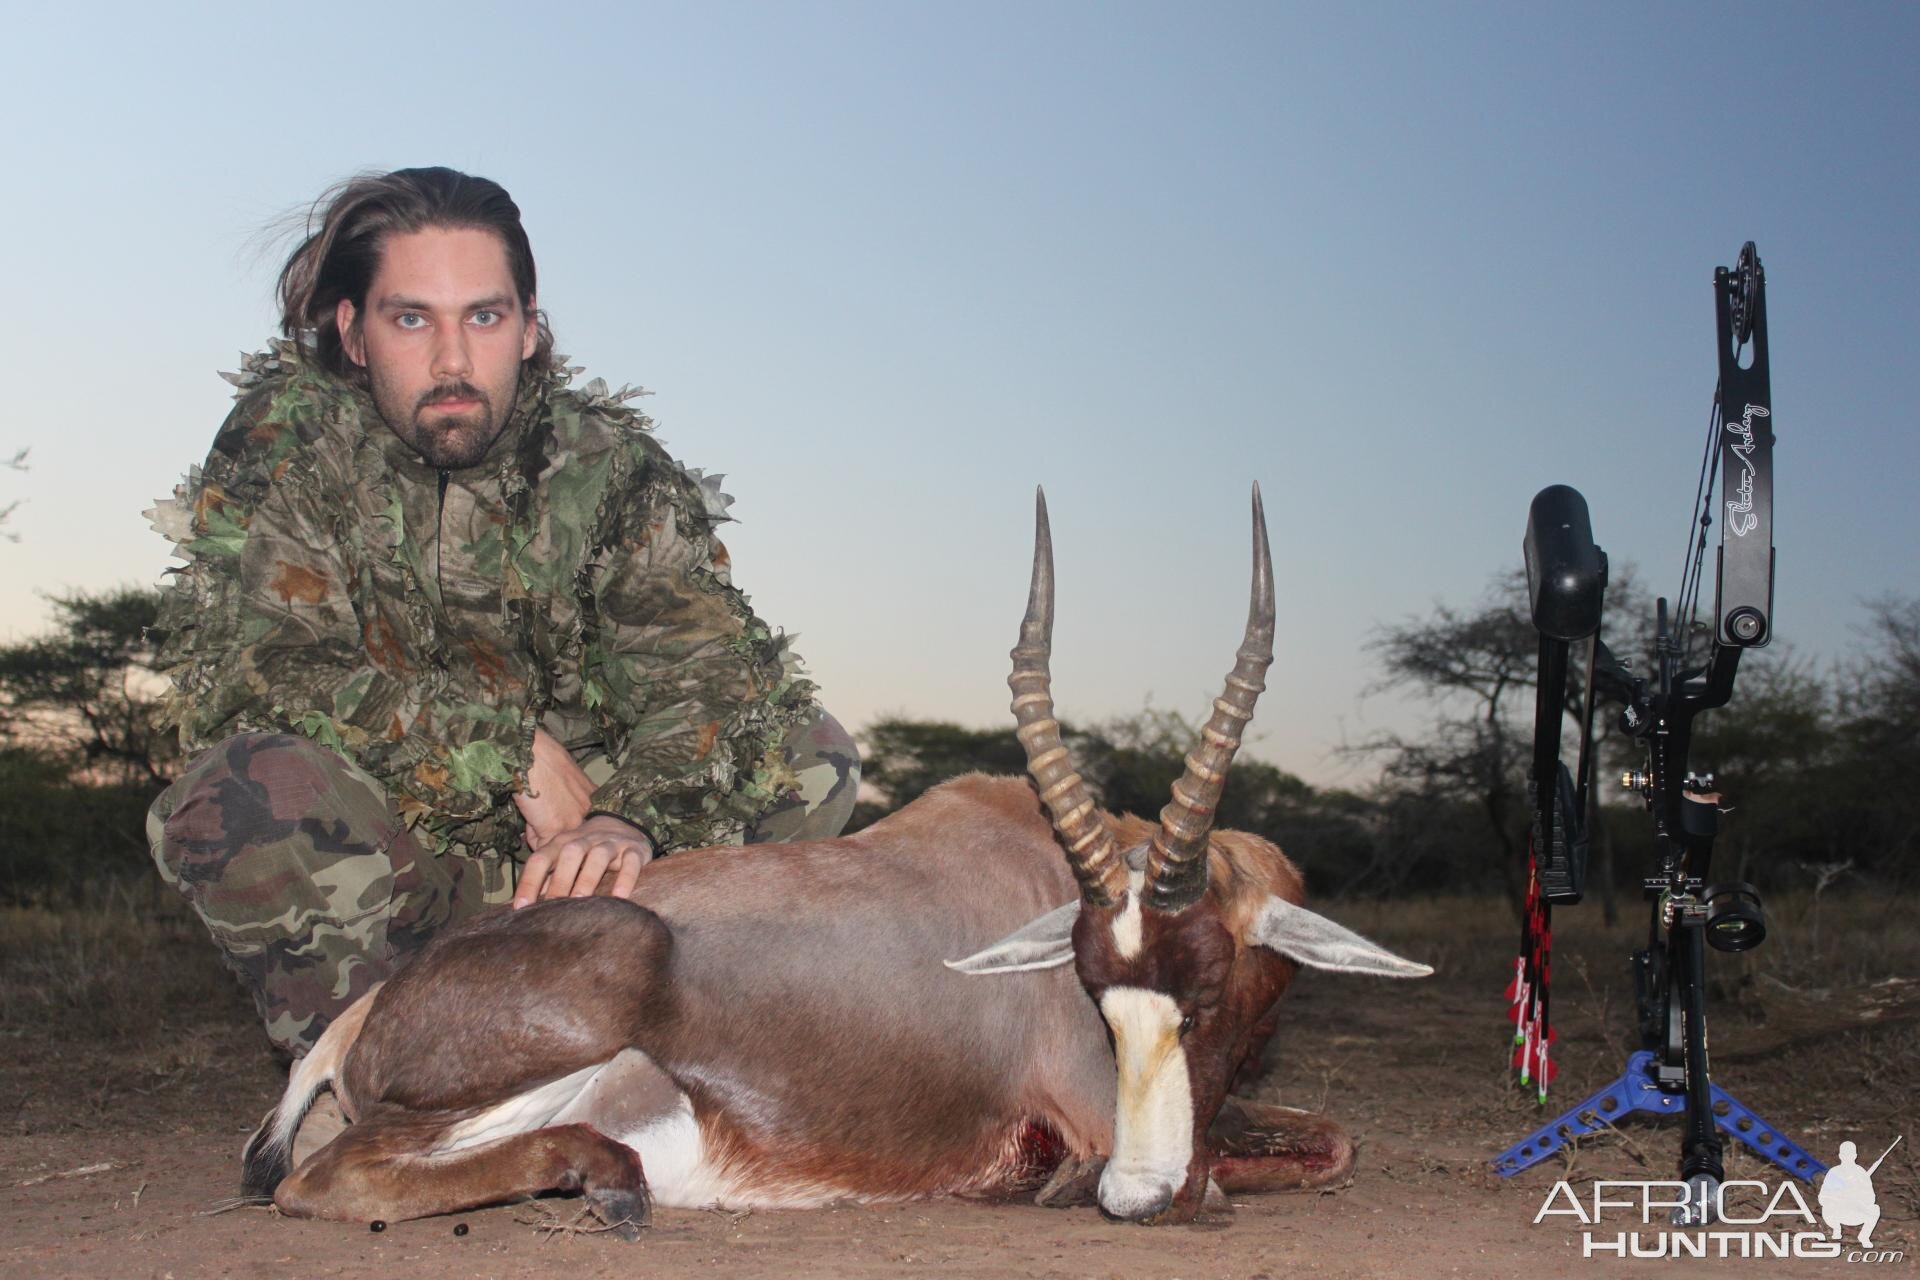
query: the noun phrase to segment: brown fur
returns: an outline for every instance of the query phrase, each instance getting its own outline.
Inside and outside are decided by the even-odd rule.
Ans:
[[[635,1152],[581,1124],[551,1127],[446,1155],[425,1155],[445,1129],[446,1117],[382,1109],[349,1127],[278,1187],[274,1203],[290,1216],[352,1221],[400,1220],[458,1211],[555,1190],[584,1191],[610,1225],[630,1219],[643,1226],[648,1208],[644,1175]]]
[[[1207,1144],[1211,1153],[1210,1176],[1228,1193],[1298,1190],[1339,1184],[1349,1178],[1356,1158],[1353,1145],[1339,1125],[1328,1119],[1289,1108],[1265,1105],[1229,1096],[1209,1128]]]
[[[444,1211],[565,1184],[621,1186],[619,1172],[591,1139],[521,1135],[444,1156],[422,1157],[453,1124],[543,1083],[636,1049],[691,1098],[711,1157],[756,1187],[826,1186],[851,1196],[889,1199],[1009,1188],[1026,1172],[1027,1135],[1038,1125],[1058,1136],[1063,1159],[1096,1162],[1110,1152],[1116,1072],[1099,1015],[1072,969],[973,977],[943,967],[1078,895],[1043,810],[1025,780],[970,775],[945,784],[869,829],[837,841],[682,852],[646,868],[630,902],[568,899],[489,914],[440,936],[378,993],[338,1084],[362,1120],[283,1186],[282,1208],[311,1216],[397,1218]],[[1274,846],[1255,837],[1221,833],[1214,840],[1210,909],[1148,920],[1152,980],[1175,984],[1203,971],[1212,996],[1209,1061],[1220,1064],[1205,1119],[1218,1110],[1226,1073],[1259,1047],[1250,1040],[1294,970],[1284,959],[1244,947],[1247,895],[1276,891],[1297,901],[1301,878]],[[1144,840],[1151,829],[1134,818],[1107,819],[1124,843]]]
[[[1082,910],[1074,935],[1076,970],[1093,999],[1114,985],[1166,993],[1193,1022],[1183,1039],[1193,1106],[1194,1144],[1186,1179],[1160,1220],[1186,1221],[1202,1207],[1212,1159],[1209,1133],[1236,1076],[1257,1056],[1275,1022],[1278,1002],[1298,969],[1292,962],[1249,941],[1256,912],[1270,894],[1297,904],[1304,900],[1304,881],[1297,869],[1273,843],[1244,832],[1220,831],[1209,834],[1207,893],[1193,906],[1178,914],[1143,908],[1140,954],[1122,957],[1113,944],[1113,924],[1122,907]],[[1332,1176],[1338,1160],[1319,1159],[1317,1175],[1302,1170],[1297,1156],[1252,1173],[1244,1163],[1235,1167],[1236,1175],[1276,1180]],[[1155,828],[1141,819],[1110,819],[1126,848],[1150,838]],[[1283,1142],[1277,1147],[1298,1153],[1309,1144]],[[1284,1118],[1273,1118],[1284,1130],[1298,1127]]]
[[[421,1113],[476,1108],[501,1100],[501,1065],[525,1088],[610,1059],[671,1009],[671,984],[632,979],[665,973],[672,937],[651,912],[624,900],[596,899],[542,901],[517,913],[492,912],[438,936],[376,994],[362,1031],[345,1063],[341,1092],[359,1108],[385,1105]],[[422,1053],[422,1028],[432,1028],[431,1052]]]

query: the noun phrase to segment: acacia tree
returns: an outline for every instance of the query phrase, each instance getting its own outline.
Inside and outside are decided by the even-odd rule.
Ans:
[[[1756,866],[1782,855],[1806,861],[1831,862],[1842,856],[1833,846],[1837,740],[1832,688],[1806,663],[1777,648],[1744,654],[1732,703],[1695,719],[1691,754],[1696,768],[1713,773],[1716,787],[1731,808],[1714,861],[1728,860],[1732,864],[1716,878],[1748,881]]]
[[[43,637],[0,647],[0,902],[88,901],[109,881],[131,885],[151,875],[141,818],[179,760],[175,734],[157,728],[158,697],[164,683],[151,671],[154,656],[144,630],[156,617],[157,591],[123,588],[98,593],[72,592],[53,599],[56,627]]]
[[[1920,802],[1912,780],[1920,774],[1920,598],[1889,596],[1870,602],[1865,652],[1840,679],[1838,743],[1831,764],[1830,789],[1844,798],[1842,838],[1855,857],[1897,876],[1911,876],[1915,855],[1920,852]]]
[[[1403,812],[1415,802],[1435,816],[1448,805],[1470,805],[1480,812],[1502,878],[1517,901],[1521,868],[1518,827],[1525,809],[1526,719],[1535,680],[1538,640],[1526,611],[1524,579],[1515,573],[1497,576],[1480,605],[1468,611],[1438,603],[1431,614],[1377,627],[1367,645],[1383,671],[1367,694],[1404,689],[1435,705],[1439,713],[1425,736],[1385,734],[1360,744],[1358,750],[1382,758],[1384,796]]]
[[[1517,906],[1524,892],[1523,836],[1528,812],[1527,789],[1540,638],[1531,621],[1523,572],[1496,574],[1478,606],[1465,610],[1441,602],[1427,615],[1377,627],[1368,644],[1383,672],[1367,694],[1404,689],[1434,706],[1437,715],[1424,735],[1383,734],[1348,749],[1383,761],[1381,808],[1395,831],[1426,833],[1406,849],[1406,857],[1418,857],[1436,832],[1459,826],[1452,811],[1466,807],[1480,816],[1477,844],[1491,855],[1466,868],[1469,875],[1494,870]],[[1616,568],[1606,594],[1609,643],[1623,657],[1646,650],[1643,632],[1648,611],[1630,565]],[[1583,677],[1577,672],[1569,684],[1569,714],[1575,714]],[[1605,742],[1606,718],[1596,717],[1596,734]]]
[[[16,543],[19,539],[19,535],[5,528],[11,517],[21,504],[21,500],[16,499],[0,506],[0,536]],[[21,472],[29,470],[26,461],[29,451],[25,448],[20,448],[11,457],[0,462],[0,467]]]
[[[1394,885],[1367,874],[1375,858],[1371,805],[1348,791],[1318,790],[1274,765],[1242,755],[1234,763],[1216,814],[1217,826],[1260,834],[1280,845],[1320,889],[1340,891],[1363,879],[1374,892]],[[884,803],[862,802],[849,829],[865,826],[943,780],[971,771],[1024,776],[1026,755],[1009,727],[975,730],[952,724],[891,716],[871,724],[861,735],[863,750],[862,783],[884,798]],[[1062,738],[1093,799],[1106,809],[1156,821],[1199,736],[1199,722],[1150,706],[1138,713],[1086,727],[1063,724]]]
[[[1010,730],[974,730],[946,722],[913,720],[903,715],[891,715],[871,723],[859,736],[862,748],[862,791],[877,794],[879,800],[864,799],[857,804],[847,830],[859,830],[907,803],[942,781],[972,771],[1019,774],[1025,771],[1024,753]]]
[[[1372,807],[1359,796],[1337,789],[1318,790],[1297,776],[1242,751],[1233,762],[1214,816],[1215,827],[1259,834],[1280,846],[1305,873],[1315,892],[1340,893],[1362,886],[1375,893],[1396,887],[1380,877],[1367,875],[1377,856]],[[1186,758],[1199,742],[1203,718],[1188,719],[1173,711],[1149,707],[1134,715],[1101,722],[1069,746],[1096,799],[1112,813],[1131,813],[1154,822],[1170,800],[1172,783],[1184,772]]]
[[[49,634],[14,645],[0,646],[0,742],[75,759],[81,772],[104,781],[159,786],[167,782],[179,752],[174,733],[157,727],[162,682],[153,669],[155,653],[146,631],[156,620],[160,592],[152,588],[122,587],[100,592],[75,591],[52,597],[56,625]]]

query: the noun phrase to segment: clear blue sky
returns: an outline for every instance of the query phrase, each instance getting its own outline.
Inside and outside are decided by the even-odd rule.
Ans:
[[[0,639],[42,627],[41,591],[155,579],[169,560],[138,513],[205,453],[229,390],[214,375],[267,337],[276,249],[261,250],[261,226],[354,170],[441,162],[498,178],[522,204],[561,345],[593,374],[650,386],[662,437],[687,463],[729,473],[737,579],[800,644],[832,707],[854,726],[890,709],[990,726],[1006,719],[1004,675],[1026,585],[1032,486],[1048,486],[1060,569],[1055,688],[1065,714],[1093,719],[1155,705],[1198,711],[1230,664],[1245,606],[1248,482],[1266,492],[1281,603],[1279,660],[1256,727],[1258,753],[1318,780],[1338,775],[1333,745],[1416,713],[1358,693],[1372,675],[1360,645],[1375,622],[1475,598],[1493,572],[1515,564],[1527,500],[1550,481],[1581,486],[1608,551],[1672,592],[1714,373],[1711,272],[1753,238],[1768,266],[1778,453],[1779,634],[1811,658],[1848,653],[1865,596],[1920,591],[1912,521],[1920,458],[1908,364],[1916,335],[1920,10],[1910,5],[1544,6],[871,5],[527,6],[32,6],[12,10],[0,62],[4,173],[1,447],[32,447],[31,475],[0,474],[0,502],[26,497],[0,550]]]

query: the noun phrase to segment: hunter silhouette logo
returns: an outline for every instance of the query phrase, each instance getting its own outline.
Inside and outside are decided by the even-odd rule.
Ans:
[[[1856,1143],[1842,1142],[1837,1163],[1825,1171],[1817,1193],[1818,1214],[1795,1181],[1729,1180],[1723,1184],[1674,1181],[1593,1181],[1585,1198],[1564,1180],[1555,1183],[1533,1218],[1535,1226],[1559,1224],[1574,1229],[1582,1257],[1643,1258],[1712,1257],[1754,1259],[1785,1258],[1830,1258],[1856,1263],[1904,1262],[1904,1250],[1874,1249],[1872,1235],[1881,1218],[1871,1179],[1904,1137],[1897,1137],[1870,1167],[1858,1164]],[[1858,1228],[1857,1247],[1843,1243],[1845,1229]]]
[[[1858,1226],[1858,1244],[1864,1249],[1872,1248],[1871,1233],[1880,1217],[1871,1178],[1904,1135],[1900,1135],[1870,1167],[1862,1169],[1857,1162],[1857,1147],[1852,1141],[1843,1142],[1839,1149],[1839,1163],[1831,1167],[1824,1176],[1818,1195],[1822,1220],[1837,1241],[1842,1237],[1843,1228]]]

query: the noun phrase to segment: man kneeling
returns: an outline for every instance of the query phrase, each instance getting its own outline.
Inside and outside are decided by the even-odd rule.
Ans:
[[[440,928],[490,903],[629,891],[646,860],[681,847],[834,836],[850,817],[859,778],[856,747],[818,703],[784,637],[756,616],[730,578],[727,552],[714,534],[728,502],[712,481],[674,461],[647,431],[651,423],[598,381],[573,389],[536,302],[535,265],[517,206],[498,184],[438,167],[355,179],[328,193],[278,279],[284,338],[245,362],[237,402],[203,467],[156,514],[185,560],[160,613],[172,716],[195,760],[151,810],[148,833],[162,877],[182,890],[254,997],[273,1044],[299,1058],[334,1017]]]

